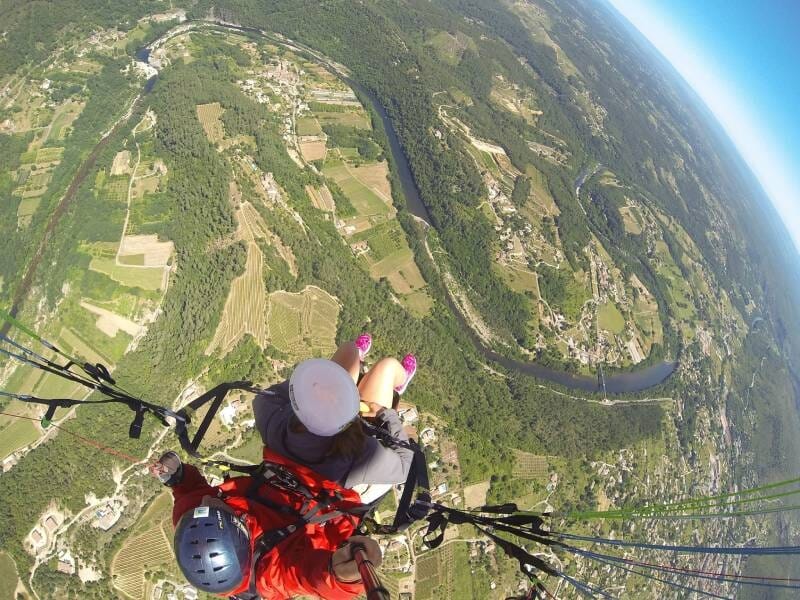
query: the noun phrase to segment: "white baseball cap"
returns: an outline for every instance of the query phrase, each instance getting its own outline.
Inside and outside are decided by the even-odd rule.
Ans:
[[[351,376],[343,367],[328,359],[316,358],[304,361],[295,368],[289,380],[289,395],[294,413],[300,421],[311,433],[321,436],[330,437],[336,435],[355,419],[359,412],[360,394]]]

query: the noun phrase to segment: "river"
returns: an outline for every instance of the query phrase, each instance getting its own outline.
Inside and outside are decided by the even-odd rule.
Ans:
[[[520,361],[506,357],[486,347],[467,322],[460,310],[448,295],[447,300],[451,310],[479,352],[489,361],[494,362],[511,371],[515,371],[553,382],[568,388],[589,392],[605,392],[613,394],[638,392],[656,386],[670,377],[677,370],[678,362],[662,362],[630,372],[612,374],[605,376],[605,387],[600,377],[588,377],[554,369],[532,361]],[[412,214],[426,223],[432,225],[430,214],[422,200],[407,159],[399,140],[391,118],[376,96],[359,83],[346,76],[329,62],[324,61],[325,65],[355,90],[368,100],[382,122],[388,139],[392,161],[398,176],[408,209]],[[258,34],[273,42],[283,43],[266,32],[247,27],[216,23],[217,26]],[[146,47],[137,52],[137,59],[146,61],[150,52]],[[146,89],[151,87],[156,78],[151,78]],[[582,180],[586,179],[590,172],[588,169]],[[584,181],[576,181],[578,188]],[[168,31],[161,39],[170,36]],[[321,58],[314,53],[315,60]],[[153,46],[158,40],[148,46]]]
[[[559,384],[568,388],[591,392],[604,392],[600,374],[596,377],[582,376],[548,367],[533,361],[520,361],[506,357],[486,347],[467,322],[461,311],[448,296],[448,302],[452,311],[477,348],[486,359],[499,364],[508,370],[519,372]],[[431,221],[430,215],[421,199],[420,194],[412,175],[407,158],[403,150],[390,117],[375,95],[353,80],[345,77],[347,83],[370,101],[372,106],[381,119],[387,134],[394,166],[396,168],[409,211],[417,217],[430,225]],[[677,362],[664,361],[634,371],[605,375],[605,392],[614,394],[638,392],[661,384],[673,374],[678,366]],[[587,178],[599,170],[600,164],[592,168],[587,168],[575,183],[578,190]]]

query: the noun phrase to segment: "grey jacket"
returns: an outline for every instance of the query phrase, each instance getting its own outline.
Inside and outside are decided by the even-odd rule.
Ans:
[[[367,437],[363,454],[353,459],[326,456],[333,439],[308,432],[296,433],[291,430],[290,425],[293,414],[288,393],[288,380],[269,388],[255,397],[253,404],[256,427],[267,447],[287,457],[314,470],[326,478],[348,488],[361,484],[396,484],[405,482],[410,469],[414,452],[401,446],[388,448],[372,437]],[[393,438],[404,441],[409,440],[395,409],[384,408],[376,417],[377,425],[386,429]]]

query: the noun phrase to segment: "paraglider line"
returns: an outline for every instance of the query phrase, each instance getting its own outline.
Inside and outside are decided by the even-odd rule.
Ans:
[[[135,464],[142,462],[142,459],[137,458],[104,445],[91,439],[66,429],[52,422],[50,426],[76,438],[86,444],[94,447],[110,455],[118,457]],[[25,419],[38,422],[40,419],[14,414],[4,412],[0,412],[0,415],[21,419]]]

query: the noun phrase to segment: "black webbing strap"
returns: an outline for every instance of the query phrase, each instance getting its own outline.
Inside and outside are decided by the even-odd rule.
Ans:
[[[383,534],[402,532],[415,522],[422,520],[428,515],[428,507],[431,500],[429,478],[426,459],[419,445],[412,440],[399,440],[391,436],[389,432],[362,419],[364,428],[386,446],[404,447],[413,451],[413,458],[393,522],[391,526],[377,526],[376,532]]]
[[[236,381],[218,385],[192,401],[177,412],[180,420],[176,422],[176,433],[179,439],[181,446],[187,453],[196,458],[202,458],[197,450],[228,392],[232,390],[242,390],[256,393],[261,390],[254,388],[251,381]],[[213,402],[190,442],[187,425],[191,422],[191,416],[197,409],[209,402]]]
[[[163,424],[167,425],[166,418],[173,417],[178,425],[183,424],[183,417],[167,408],[152,404],[136,398],[125,396],[108,397],[100,400],[81,400],[66,398],[40,398],[36,396],[9,394],[9,396],[24,402],[40,404],[47,406],[47,410],[43,418],[43,426],[49,425],[58,408],[69,408],[73,406],[107,404],[121,404],[126,406],[136,413],[129,431],[131,437],[138,438],[141,430],[144,414],[149,413],[154,414]]]
[[[428,528],[423,537],[423,543],[430,549],[435,549],[443,542],[446,528],[450,523],[455,524],[470,523],[495,543],[509,556],[518,561],[521,572],[535,582],[535,574],[531,569],[540,571],[549,575],[558,576],[557,572],[539,557],[532,555],[519,545],[498,536],[492,530],[500,530],[549,546],[561,546],[562,544],[549,538],[549,533],[541,528],[543,521],[536,515],[511,515],[501,518],[490,518],[434,504],[431,513],[428,517]]]
[[[392,527],[397,533],[406,529],[413,523],[423,519],[427,516],[429,510],[428,505],[431,500],[429,489],[429,479],[425,457],[418,445],[412,441],[411,443],[414,453],[410,470],[399,501]]]

